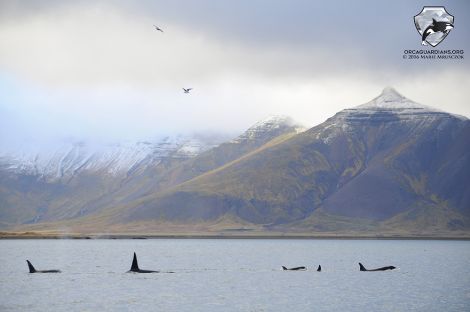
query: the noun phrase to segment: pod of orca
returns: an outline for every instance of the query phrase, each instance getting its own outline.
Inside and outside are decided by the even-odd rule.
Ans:
[[[126,273],[160,273],[160,271],[149,270],[139,269],[136,253],[134,251],[133,259],[130,270]],[[61,273],[61,271],[56,269],[44,270],[36,270],[29,260],[26,260],[29,269],[29,273]],[[397,268],[394,266],[387,266],[374,269],[366,269],[361,262],[359,263],[360,271],[368,271],[366,272],[381,271],[393,270]],[[282,269],[286,271],[307,271],[307,267],[303,266],[288,268],[282,265]],[[319,265],[316,271],[319,272],[322,270],[321,265]],[[175,273],[173,272],[164,272],[167,273]]]
[[[284,266],[282,266],[283,271],[284,270],[293,271],[307,271],[307,267],[303,266],[298,267],[288,268]],[[321,272],[321,265],[319,265],[316,271],[319,272]]]

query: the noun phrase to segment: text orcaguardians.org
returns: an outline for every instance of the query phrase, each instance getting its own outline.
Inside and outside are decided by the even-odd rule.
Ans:
[[[420,49],[422,50],[404,50],[404,54],[421,54],[419,55],[428,54],[432,54],[436,55],[441,54],[453,54],[462,55],[464,54],[464,50],[426,50]]]

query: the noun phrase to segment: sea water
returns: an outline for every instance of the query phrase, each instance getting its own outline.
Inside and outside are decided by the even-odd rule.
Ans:
[[[279,239],[187,239],[107,240],[65,240],[0,240],[0,311],[291,311],[470,311],[470,241],[423,240],[309,240]],[[134,250],[137,254],[140,268],[162,271],[157,274],[142,274],[128,273]],[[61,269],[61,274],[29,274],[25,259],[30,260],[37,269]],[[359,272],[358,261],[370,268],[393,265],[397,270],[378,272]],[[282,271],[281,266],[308,266],[308,271]],[[320,263],[323,272],[315,272]]]

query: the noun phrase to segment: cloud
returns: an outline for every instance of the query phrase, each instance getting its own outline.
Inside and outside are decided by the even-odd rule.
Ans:
[[[384,5],[372,1],[350,4],[333,1],[323,5],[310,1],[257,1],[81,1],[1,2],[0,11],[0,130],[10,138],[17,136],[41,137],[48,136],[101,137],[105,139],[146,138],[165,133],[217,130],[237,133],[269,114],[279,113],[290,115],[308,126],[318,124],[339,110],[366,102],[377,95],[385,85],[393,85],[408,98],[446,110],[468,116],[470,112],[467,102],[469,86],[468,61],[431,63],[405,62],[400,58],[404,48],[421,48],[419,37],[410,22],[412,16],[420,10],[420,6],[406,1]],[[449,47],[466,48],[468,44],[465,26],[469,23],[463,19],[450,35]],[[194,87],[193,94],[183,95],[181,87]],[[452,4],[455,15],[467,4]],[[152,24],[157,24],[165,30],[164,34],[154,31]]]
[[[241,41],[229,36],[225,39],[203,29],[193,30],[190,25],[165,22],[165,33],[155,32],[151,24],[156,23],[147,15],[135,16],[119,8],[102,4],[96,5],[82,4],[68,9],[51,9],[31,16],[20,23],[15,19],[9,19],[1,25],[0,31],[2,68],[37,82],[60,86],[66,84],[110,84],[162,85],[166,86],[188,82],[215,79],[221,75],[243,74],[247,75],[277,77],[305,75],[309,76],[324,75],[326,71],[346,71],[335,64],[340,60],[335,56],[342,51],[336,52],[325,46],[308,46],[301,49],[282,43],[251,44],[251,40]],[[351,46],[347,53],[352,59],[357,52]]]

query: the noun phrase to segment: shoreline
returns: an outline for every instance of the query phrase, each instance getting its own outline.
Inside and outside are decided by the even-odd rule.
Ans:
[[[336,239],[341,240],[459,240],[466,241],[470,240],[470,236],[460,235],[462,236],[432,235],[368,235],[323,235],[301,234],[266,234],[244,235],[218,234],[138,234],[80,234],[76,233],[72,234],[50,233],[36,233],[26,232],[20,233],[16,232],[0,232],[0,240],[15,239],[69,239],[73,240],[80,239],[293,239],[316,240],[332,240]]]

